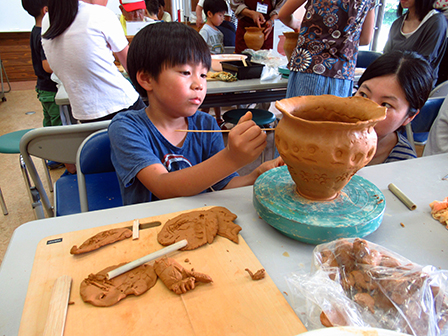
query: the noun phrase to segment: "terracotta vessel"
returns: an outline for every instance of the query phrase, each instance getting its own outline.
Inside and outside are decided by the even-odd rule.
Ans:
[[[299,33],[297,32],[284,32],[283,34],[285,37],[285,41],[283,45],[283,49],[287,58],[289,63],[292,54],[297,44]]]
[[[300,195],[311,200],[331,200],[335,198],[356,172],[370,161],[376,152],[377,136],[373,126],[386,117],[386,108],[378,105],[369,99],[357,96],[346,98],[342,98],[330,95],[320,96],[303,96],[286,99],[276,102],[276,107],[284,114],[276,129],[275,136],[276,146],[288,169]]]
[[[246,32],[244,35],[244,40],[246,44],[247,48],[249,48],[255,50],[255,51],[260,50],[264,43],[264,38],[263,30],[266,28],[250,27],[246,27]]]

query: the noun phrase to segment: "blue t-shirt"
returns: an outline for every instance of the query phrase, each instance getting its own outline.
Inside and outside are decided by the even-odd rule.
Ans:
[[[124,205],[153,201],[158,199],[135,177],[141,169],[154,164],[163,164],[169,172],[178,170],[198,164],[213,156],[224,148],[224,142],[221,133],[188,133],[182,147],[174,146],[162,135],[147,116],[145,109],[135,111],[128,111],[117,114],[113,119],[109,127],[109,135],[111,143],[111,159],[117,173]],[[189,130],[204,130],[219,129],[215,119],[208,114],[198,111],[192,116],[187,118]],[[237,173],[233,173],[213,186],[213,190],[222,190]]]

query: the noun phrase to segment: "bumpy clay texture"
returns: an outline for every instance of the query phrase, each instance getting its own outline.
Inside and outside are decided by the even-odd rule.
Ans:
[[[113,243],[119,241],[132,237],[132,230],[125,228],[118,228],[116,229],[112,229],[100,232],[86,240],[79,248],[75,245],[71,248],[70,253],[73,254],[80,254],[92,251],[100,248],[100,247],[108,245]]]
[[[264,37],[263,30],[266,28],[250,27],[246,27],[246,32],[244,36],[244,40],[246,44],[247,47],[256,51],[261,49],[264,43]]]
[[[386,117],[386,108],[380,106],[368,99],[358,96],[346,98],[342,98],[330,95],[304,96],[289,98],[276,102],[276,107],[282,112],[283,117],[276,128],[275,137],[276,145],[279,152],[286,164],[299,194],[306,198],[313,200],[331,200],[337,197],[340,191],[350,180],[353,175],[370,161],[376,152],[377,136],[373,126]]]
[[[283,49],[288,60],[289,61],[291,57],[292,53],[296,46],[298,41],[299,33],[295,32],[284,32],[283,34],[285,37],[285,41],[283,45]]]

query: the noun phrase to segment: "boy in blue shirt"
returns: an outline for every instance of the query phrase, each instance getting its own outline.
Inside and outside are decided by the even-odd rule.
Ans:
[[[32,30],[30,37],[30,44],[32,56],[32,61],[35,74],[37,77],[37,81],[36,88],[37,96],[43,108],[43,116],[44,114],[43,126],[55,126],[62,125],[59,106],[55,102],[55,96],[57,92],[56,83],[51,80],[50,78],[52,71],[48,64],[41,43],[41,24],[43,16],[48,10],[48,0],[22,0],[22,6],[29,14],[35,18],[35,25]]]
[[[181,23],[171,22],[162,22],[157,24],[147,26],[138,32],[131,43],[128,55],[128,73],[138,92],[142,95],[148,97],[149,104],[146,109],[119,113],[112,121],[109,127],[112,153],[111,158],[117,173],[123,198],[124,205],[182,196],[191,196],[207,191],[239,187],[253,184],[258,176],[269,169],[283,164],[281,157],[264,163],[247,175],[239,177],[236,171],[258,158],[266,146],[266,135],[251,119],[251,114],[247,113],[229,133],[228,143],[225,147],[222,134],[217,132],[185,132],[189,130],[219,130],[216,120],[211,116],[198,110],[206,95],[206,76],[211,64],[210,53],[206,43],[195,30]]]

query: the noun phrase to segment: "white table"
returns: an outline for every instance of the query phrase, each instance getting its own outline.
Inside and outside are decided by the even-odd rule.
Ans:
[[[288,79],[279,78],[271,80],[263,81],[259,79],[255,79],[239,80],[234,82],[212,81],[207,81],[207,95],[201,107],[208,108],[206,107],[228,106],[254,103],[271,102],[285,98]],[[68,96],[64,87],[61,84],[55,97],[56,104],[61,105],[69,105],[70,103]]]
[[[29,280],[36,248],[39,241],[47,236],[95,227],[124,221],[202,207],[208,205],[225,206],[239,216],[236,221],[242,228],[241,234],[282,293],[289,292],[284,277],[291,272],[310,268],[313,246],[299,242],[284,236],[258,217],[252,204],[252,187],[239,188],[190,197],[180,198],[61,217],[44,219],[26,223],[15,230],[0,268],[0,335],[16,335],[18,332]],[[448,180],[441,180],[448,172],[448,153],[435,156],[363,168],[358,174],[374,183],[384,193],[387,204],[383,221],[378,230],[364,238],[392,250],[417,263],[424,265],[430,264],[448,270],[448,230],[441,224],[430,216],[429,202],[440,200],[448,196]],[[392,181],[418,205],[414,212],[407,209],[386,187]],[[289,302],[291,297],[285,296]]]

